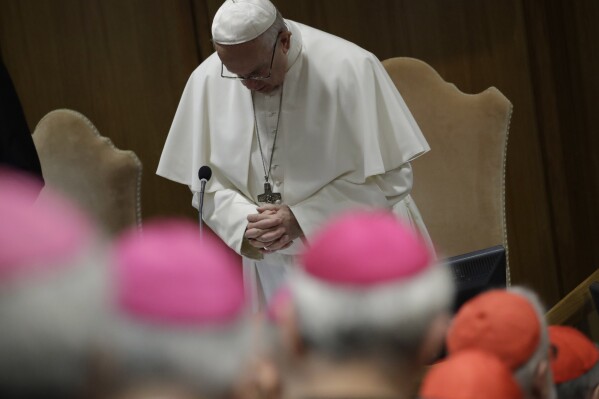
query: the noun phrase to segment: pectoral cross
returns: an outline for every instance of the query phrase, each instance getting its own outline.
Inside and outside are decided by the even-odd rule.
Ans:
[[[272,190],[271,186],[269,182],[265,182],[264,185],[264,193],[258,195],[258,202],[272,204],[280,203],[282,199],[281,194],[279,193],[273,193]]]

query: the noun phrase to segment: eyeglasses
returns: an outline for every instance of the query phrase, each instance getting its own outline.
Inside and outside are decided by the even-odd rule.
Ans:
[[[225,69],[224,65],[221,61],[221,77],[229,79],[248,80],[253,80],[258,81],[265,80],[271,77],[273,63],[274,61],[275,51],[277,46],[280,33],[279,33],[275,41],[272,52],[271,60],[269,68],[267,75],[260,75],[256,73],[252,73],[248,75],[236,75],[230,74],[232,73]]]

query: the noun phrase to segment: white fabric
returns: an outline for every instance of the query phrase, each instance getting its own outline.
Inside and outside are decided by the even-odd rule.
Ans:
[[[429,147],[406,105],[379,61],[370,53],[344,40],[287,19],[286,23],[292,33],[287,73],[283,89],[282,111],[273,165],[274,189],[281,192],[284,203],[290,207],[307,238],[334,214],[349,208],[369,206],[393,209],[398,216],[407,217],[427,237],[426,230],[417,209],[408,196],[412,186],[411,160],[428,151]],[[202,165],[209,165],[214,173],[207,185],[204,201],[204,220],[232,248],[240,254],[248,214],[256,213],[257,196],[263,192],[264,174],[255,134],[251,92],[238,81],[220,78],[221,61],[214,53],[194,71],[185,89],[166,142],[157,173],[162,176],[189,186],[194,193],[201,189],[196,173]],[[302,246],[299,241],[279,255],[283,268],[293,264],[293,255],[301,252]],[[256,100],[257,114],[262,117],[272,111],[274,102]],[[258,129],[273,122],[261,120]],[[272,95],[277,100],[278,92]]]
[[[250,41],[256,38],[266,31],[275,21],[277,13],[275,6],[269,0],[226,0],[217,11],[213,20],[212,31],[213,41],[220,44],[231,45],[243,43]]]
[[[243,271],[247,294],[253,311],[257,312],[261,309],[265,308],[267,303],[274,297],[282,283],[286,280],[287,276],[296,266],[292,256],[275,253],[265,257],[263,260],[254,260],[243,256]]]

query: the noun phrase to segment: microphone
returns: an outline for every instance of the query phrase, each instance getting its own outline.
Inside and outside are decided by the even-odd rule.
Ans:
[[[200,190],[199,209],[199,221],[200,237],[200,241],[203,237],[203,202],[204,196],[205,186],[207,182],[211,178],[212,174],[211,168],[205,165],[199,168],[198,177],[200,181],[201,186]]]

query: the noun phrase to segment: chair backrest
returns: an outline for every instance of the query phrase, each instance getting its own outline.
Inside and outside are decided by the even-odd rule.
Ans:
[[[575,327],[582,331],[594,341],[599,341],[599,314],[594,302],[590,288],[594,283],[599,282],[599,268],[588,277],[549,310],[546,315],[548,324],[567,325]]]
[[[92,216],[108,235],[114,235],[131,226],[141,226],[141,205],[140,201],[142,164],[134,152],[117,149],[110,139],[101,135],[89,119],[76,111],[60,108],[49,113],[41,119],[34,131],[33,138],[40,159],[45,185],[59,191],[70,197]]]
[[[512,108],[510,101],[498,90],[492,87],[478,94],[472,95],[463,93],[454,85],[444,81],[434,69],[424,62],[416,59],[400,57],[384,60],[383,64],[414,116],[430,146],[431,151],[413,162],[414,184],[412,194],[420,210],[435,247],[441,256],[454,256],[502,244],[508,251],[505,215],[505,176],[507,141]],[[507,279],[509,285],[509,267]]]

